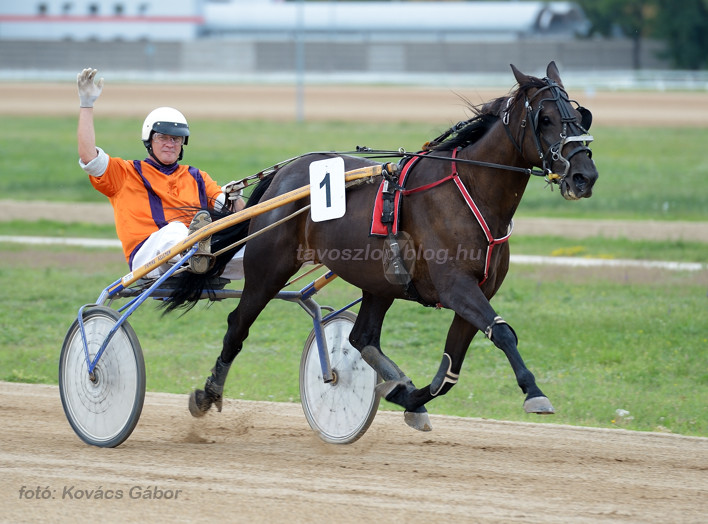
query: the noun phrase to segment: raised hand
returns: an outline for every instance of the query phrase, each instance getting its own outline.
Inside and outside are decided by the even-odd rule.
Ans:
[[[77,75],[77,80],[80,103],[80,107],[84,107],[89,108],[93,107],[95,101],[101,94],[104,82],[102,77],[96,84],[94,80],[97,73],[97,69],[87,68]]]

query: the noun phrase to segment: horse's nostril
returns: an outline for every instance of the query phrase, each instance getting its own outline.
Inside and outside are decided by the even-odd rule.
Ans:
[[[593,191],[593,186],[595,181],[597,177],[590,176],[580,173],[575,173],[571,176],[572,184],[574,187],[574,194],[579,198],[587,198],[591,196]]]
[[[573,182],[578,192],[582,193],[586,188],[588,184],[588,180],[582,173],[576,173],[572,175]]]

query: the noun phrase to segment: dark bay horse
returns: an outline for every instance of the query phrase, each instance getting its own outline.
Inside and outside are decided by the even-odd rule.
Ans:
[[[528,76],[511,66],[519,88],[504,96],[472,109],[474,116],[429,143],[407,175],[404,191],[391,179],[390,183],[400,200],[397,235],[372,236],[371,231],[373,207],[380,184],[362,184],[347,190],[346,214],[340,219],[314,223],[307,212],[248,241],[244,262],[245,282],[238,307],[230,314],[222,350],[203,390],[197,390],[190,396],[190,412],[199,417],[214,404],[221,410],[222,393],[228,371],[261,311],[305,262],[321,262],[348,283],[362,289],[363,299],[349,341],[384,380],[377,390],[385,399],[405,408],[405,421],[415,429],[430,430],[425,404],[446,393],[456,384],[465,355],[474,336],[480,331],[505,353],[525,396],[524,409],[530,413],[553,413],[553,408],[519,354],[516,334],[488,302],[501,286],[509,266],[508,236],[515,213],[531,175],[540,173],[559,186],[561,195],[568,200],[590,197],[598,174],[587,144],[593,138],[587,134],[592,114],[569,99],[554,62],[549,63],[545,79]],[[440,365],[429,384],[419,389],[381,349],[380,338],[384,317],[395,299],[415,299],[424,304],[452,309],[455,314],[446,339]],[[323,154],[308,154],[290,163],[260,183],[268,185],[263,200],[309,184],[309,163],[327,157]],[[305,198],[251,219],[250,232],[257,231],[309,204]],[[343,253],[391,253],[395,249],[408,255],[394,260],[406,268],[393,271],[382,263],[382,257],[344,257]],[[377,162],[353,156],[344,156],[346,171]],[[180,306],[185,300],[176,299],[169,307]]]

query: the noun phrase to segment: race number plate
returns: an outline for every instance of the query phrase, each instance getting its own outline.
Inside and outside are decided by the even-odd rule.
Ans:
[[[318,222],[342,217],[346,213],[345,181],[344,160],[340,157],[334,157],[310,163],[310,182],[311,216],[313,221]]]

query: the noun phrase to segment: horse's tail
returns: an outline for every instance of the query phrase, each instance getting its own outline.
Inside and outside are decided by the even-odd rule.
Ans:
[[[227,250],[216,257],[213,267],[206,272],[201,274],[193,273],[188,271],[182,272],[173,277],[171,281],[174,285],[174,289],[167,300],[163,304],[166,313],[181,308],[188,311],[200,300],[204,292],[210,294],[220,287],[218,278],[227,264],[235,254],[244,244]],[[250,221],[247,220],[213,234],[211,240],[211,251],[215,253],[247,237]],[[272,182],[273,176],[271,175],[259,182],[250,195],[246,207],[250,207],[258,203]],[[210,209],[212,220],[217,220],[232,213],[226,211],[217,211]]]

